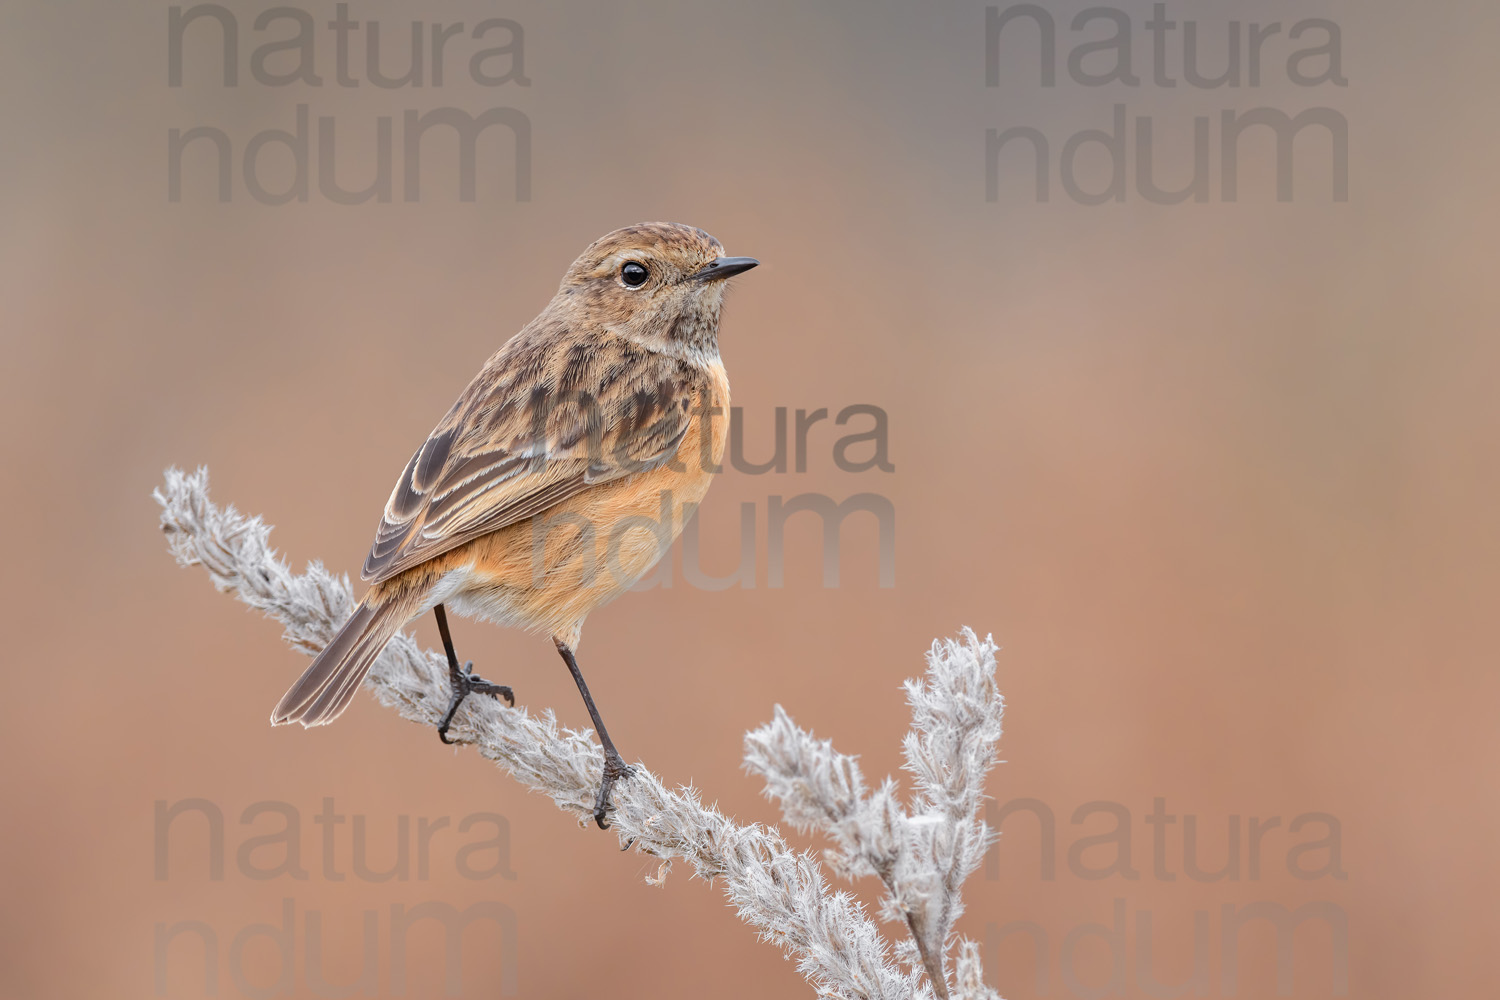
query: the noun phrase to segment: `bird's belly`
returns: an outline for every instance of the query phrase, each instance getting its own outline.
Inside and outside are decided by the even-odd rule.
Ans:
[[[466,569],[452,571],[444,581],[451,577],[456,585],[450,597],[444,603],[455,612],[471,618],[493,622],[508,627],[533,628],[541,624],[528,614],[523,594],[512,588],[495,586],[484,576]]]
[[[567,633],[593,609],[617,597],[639,582],[668,551],[706,492],[713,476],[705,471],[687,472],[662,468],[591,488],[538,516],[483,537],[465,547],[463,563],[446,574],[434,590],[450,594],[445,600],[459,613],[513,627]]]
[[[717,420],[694,420],[676,451],[676,459],[664,466],[592,486],[538,515],[482,537],[453,552],[438,590],[446,590],[455,611],[514,627],[549,632],[576,644],[578,629],[587,613],[635,586],[668,551],[706,493],[723,458],[728,431],[728,384],[719,368],[708,403],[724,416]]]

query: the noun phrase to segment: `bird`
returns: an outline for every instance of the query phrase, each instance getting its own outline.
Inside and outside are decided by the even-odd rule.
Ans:
[[[592,815],[599,828],[608,829],[613,786],[632,773],[612,742],[575,657],[587,614],[631,589],[665,553],[721,468],[729,421],[729,385],[717,340],[727,280],[760,264],[755,258],[725,256],[721,242],[699,228],[675,223],[642,223],[615,230],[595,241],[570,265],[548,305],[490,357],[407,463],[388,498],[361,576],[370,586],[352,614],[275,707],[272,725],[324,726],[342,715],[385,645],[408,623],[433,612],[448,661],[451,697],[437,735],[445,744],[456,711],[470,693],[501,697],[514,706],[514,691],[459,666],[446,611],[549,636],[571,673],[603,747],[604,765]]]

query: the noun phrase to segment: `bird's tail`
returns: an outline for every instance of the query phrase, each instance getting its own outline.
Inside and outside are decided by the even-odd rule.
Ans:
[[[374,607],[367,597],[333,639],[285,694],[271,716],[273,726],[299,722],[305,727],[330,724],[346,709],[372,665],[392,637],[421,607],[421,593],[393,595]]]

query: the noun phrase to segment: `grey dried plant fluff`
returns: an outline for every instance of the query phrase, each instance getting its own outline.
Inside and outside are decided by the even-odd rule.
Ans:
[[[691,785],[670,789],[642,766],[615,789],[613,827],[621,842],[663,860],[656,882],[678,857],[709,882],[719,880],[742,920],[785,951],[821,998],[999,1000],[983,979],[978,945],[955,936],[962,884],[979,864],[992,835],[980,818],[985,776],[994,764],[1004,704],[994,681],[996,645],[965,628],[958,638],[933,643],[924,678],[905,682],[913,723],[903,742],[912,791],[905,801],[891,777],[869,789],[856,758],[839,753],[795,724],[779,705],[771,721],[745,737],[745,766],[765,780],[767,795],[779,801],[788,823],[801,832],[817,831],[831,843],[823,855],[833,873],[848,880],[874,875],[884,888],[879,916],[902,929],[894,948],[854,895],[830,886],[818,857],[790,846],[775,827],[737,823],[704,803]],[[315,562],[296,575],[269,545],[270,525],[209,501],[206,469],[189,474],[172,468],[154,498],[162,505],[161,526],[178,564],[203,566],[215,587],[282,623],[286,641],[310,655],[322,649],[355,607],[349,581]],[[470,698],[460,709],[451,732],[531,789],[543,793],[581,822],[589,820],[604,756],[591,731],[561,728],[550,709],[535,715],[488,698]],[[450,699],[446,658],[398,632],[364,682],[378,700],[412,722],[435,727]]]

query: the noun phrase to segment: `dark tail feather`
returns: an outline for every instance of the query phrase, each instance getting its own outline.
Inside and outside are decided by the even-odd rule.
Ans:
[[[374,607],[362,604],[299,679],[285,694],[271,716],[273,726],[299,722],[305,727],[329,724],[345,710],[371,667],[389,641],[421,604],[408,598],[396,597]]]

